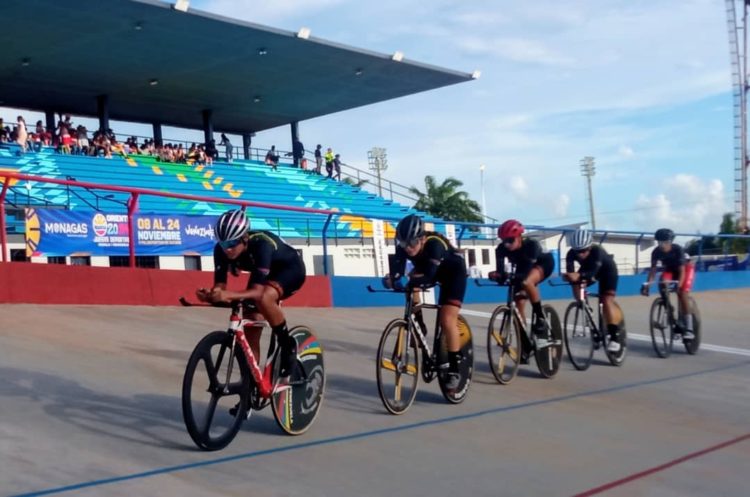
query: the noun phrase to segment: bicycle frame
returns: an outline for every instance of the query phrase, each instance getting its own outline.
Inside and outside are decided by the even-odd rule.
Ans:
[[[436,319],[435,328],[435,335],[433,343],[433,349],[430,349],[426,336],[427,330],[422,330],[421,325],[417,322],[415,313],[423,309],[432,309],[439,310],[441,306],[434,304],[428,304],[424,303],[414,304],[413,299],[413,289],[410,288],[404,291],[405,297],[404,320],[409,324],[409,328],[414,331],[418,340],[418,344],[423,353],[423,359],[431,368],[435,368],[435,361],[433,357],[433,350],[437,350],[442,331],[439,325],[439,315]],[[411,334],[407,334],[407,351],[409,346],[409,342]],[[421,288],[422,291],[428,288]]]
[[[675,316],[675,307],[672,303],[669,294],[676,293],[678,281],[664,281],[662,282],[654,282],[658,284],[660,297],[661,297],[667,311],[667,316],[672,334],[674,334],[678,324],[677,319]]]
[[[265,321],[257,321],[240,317],[242,306],[242,302],[232,303],[232,312],[230,318],[229,327],[227,331],[233,338],[230,357],[233,357],[235,347],[238,341],[241,348],[257,387],[259,393],[262,398],[269,398],[273,392],[273,388],[271,381],[273,362],[273,357],[277,352],[275,345],[275,337],[271,337],[271,343],[264,370],[261,370],[259,363],[248,342],[244,332],[246,327],[253,327],[260,328],[261,331],[270,325]],[[226,390],[230,382],[234,362],[230,361],[227,370],[225,388]]]

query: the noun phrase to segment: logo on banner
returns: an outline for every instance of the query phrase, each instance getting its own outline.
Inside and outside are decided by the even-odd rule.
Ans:
[[[25,213],[26,229],[25,227],[26,249],[26,253],[27,257],[32,257],[38,248],[41,238],[40,222],[39,217],[35,209],[26,209]]]
[[[101,213],[97,213],[93,218],[92,225],[95,235],[99,237],[104,237],[107,233],[107,220],[105,215]]]

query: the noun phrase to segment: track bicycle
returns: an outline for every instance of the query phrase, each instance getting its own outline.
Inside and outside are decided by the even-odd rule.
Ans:
[[[589,292],[585,280],[578,283],[554,283],[550,281],[550,286],[578,286],[574,301],[569,304],[564,315],[564,333],[566,350],[570,361],[577,370],[587,370],[591,364],[594,351],[603,348],[610,363],[615,366],[621,366],[624,362],[627,352],[627,333],[625,327],[624,318],[619,330],[619,337],[621,348],[619,352],[612,352],[607,349],[611,339],[604,322],[603,302],[598,294]],[[595,320],[589,297],[598,299],[597,314]]]
[[[470,386],[473,372],[473,343],[471,330],[466,320],[462,315],[458,315],[458,328],[461,346],[461,359],[459,365],[460,382],[455,391],[446,388],[448,355],[445,336],[437,318],[432,347],[427,342],[427,329],[417,317],[425,309],[439,310],[439,305],[412,302],[414,287],[408,287],[403,290],[377,290],[368,285],[369,292],[390,292],[403,293],[405,297],[404,313],[402,317],[393,320],[387,325],[382,333],[377,352],[376,375],[379,395],[387,411],[393,414],[403,414],[412,404],[416,396],[420,373],[426,384],[437,378],[443,396],[449,403],[456,404],[464,402]],[[432,286],[422,286],[417,288],[424,291]]]
[[[515,267],[508,273],[508,283],[495,282],[489,285],[475,279],[476,286],[507,286],[507,302],[496,307],[491,315],[487,331],[487,352],[491,371],[496,380],[502,384],[508,384],[515,378],[520,364],[526,364],[530,355],[534,355],[539,372],[544,378],[550,378],[556,375],[559,370],[562,354],[562,331],[559,316],[553,307],[545,304],[543,308],[547,330],[548,347],[538,348],[535,334],[529,332],[515,301],[516,296],[525,295],[522,291],[518,291],[514,283]],[[532,328],[536,322],[536,316],[532,315]]]
[[[184,421],[191,438],[199,448],[206,450],[218,450],[227,446],[235,437],[244,421],[250,417],[251,412],[261,410],[270,404],[277,424],[286,434],[301,435],[311,426],[321,407],[325,385],[325,373],[322,347],[312,330],[305,326],[296,326],[289,331],[297,344],[297,361],[288,377],[279,378],[280,356],[276,338],[272,333],[265,364],[262,369],[245,336],[245,331],[261,332],[264,328],[270,328],[267,322],[244,318],[257,312],[251,301],[244,300],[216,306],[232,308],[227,331],[214,331],[205,336],[196,346],[187,363],[182,386],[182,408]],[[181,303],[188,306],[193,305],[182,298]]]
[[[650,333],[653,347],[658,357],[667,358],[671,354],[675,338],[681,340],[688,354],[693,355],[697,353],[701,342],[701,319],[697,304],[691,295],[689,297],[690,313],[692,314],[694,339],[688,340],[683,337],[683,327],[675,316],[675,306],[670,298],[670,294],[676,294],[678,282],[673,280],[651,283],[659,285],[659,296],[655,298],[650,309],[649,320]]]

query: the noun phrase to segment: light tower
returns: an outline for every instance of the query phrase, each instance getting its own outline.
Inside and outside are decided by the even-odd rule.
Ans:
[[[594,157],[586,156],[581,161],[580,166],[582,175],[586,178],[591,222],[592,228],[594,230],[596,229],[593,198],[591,178],[595,175],[595,164]]]
[[[748,191],[747,180],[748,158],[748,134],[747,111],[748,83],[747,48],[748,34],[748,8],[750,4],[750,0],[726,0],[726,6],[732,78],[734,126],[734,211],[739,230],[745,231],[748,226]],[[737,22],[738,6],[741,14],[741,26]]]
[[[386,170],[388,166],[386,148],[374,147],[368,151],[368,158],[369,168],[376,173],[378,185],[378,195],[382,198],[381,177],[381,172]]]

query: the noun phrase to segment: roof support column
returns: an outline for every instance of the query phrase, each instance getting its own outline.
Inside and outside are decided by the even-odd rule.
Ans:
[[[163,144],[162,129],[161,123],[154,122],[153,124],[152,122],[153,133],[153,137],[155,145],[160,146],[164,145]]]
[[[47,132],[54,133],[56,127],[55,116],[55,112],[52,110],[45,110],[45,114],[46,128]]]
[[[110,128],[109,123],[109,106],[108,95],[98,95],[97,98],[97,113],[99,121],[99,129],[105,131]]]
[[[293,160],[294,167],[299,167],[299,163],[301,159],[304,154],[304,151],[302,151],[300,156],[300,151],[298,151],[299,135],[299,124],[296,120],[290,123],[292,144]]]
[[[214,129],[213,131],[212,109],[204,109],[202,112],[203,127],[204,133],[204,141],[207,145],[213,138]]]
[[[252,133],[242,133],[243,147],[243,155],[245,160],[250,160],[250,151],[252,140]]]

